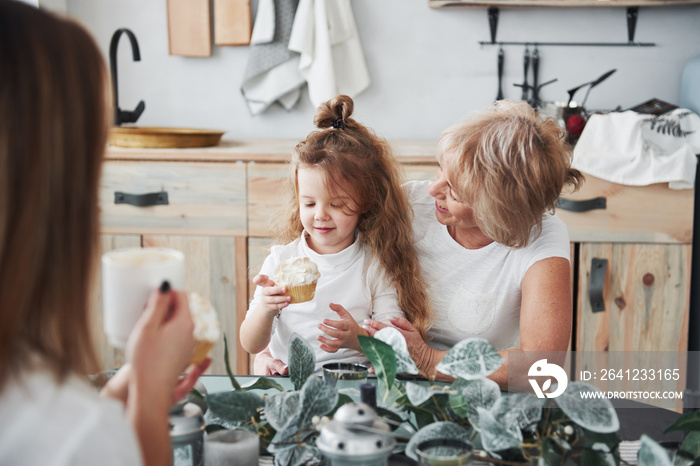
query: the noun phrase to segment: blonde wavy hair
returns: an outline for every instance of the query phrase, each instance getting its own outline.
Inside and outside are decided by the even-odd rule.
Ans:
[[[477,225],[488,238],[510,247],[524,247],[541,232],[543,213],[555,210],[557,199],[565,185],[571,185],[575,191],[583,181],[583,175],[577,170],[571,168],[572,149],[566,138],[566,132],[551,118],[543,118],[524,101],[500,100],[484,111],[473,114],[469,119],[444,131],[438,141],[438,157],[445,175],[460,199],[471,206]]]
[[[277,227],[280,241],[287,243],[299,237],[303,231],[299,210],[297,172],[299,168],[310,167],[318,168],[325,174],[327,188],[333,190],[335,186],[349,185],[352,189],[349,193],[359,208],[359,239],[370,251],[371,261],[377,260],[397,291],[399,305],[408,319],[423,335],[431,324],[432,309],[421,274],[414,243],[411,221],[413,213],[401,185],[401,173],[399,164],[386,140],[377,136],[368,128],[351,118],[354,108],[353,99],[344,95],[340,95],[320,105],[313,123],[321,130],[312,132],[294,148],[291,161],[291,176],[288,183],[288,199],[281,222]]]

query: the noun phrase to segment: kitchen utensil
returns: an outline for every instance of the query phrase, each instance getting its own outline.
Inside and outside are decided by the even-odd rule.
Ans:
[[[113,347],[123,350],[126,346],[129,335],[142,314],[151,292],[167,280],[174,289],[183,289],[185,270],[185,257],[182,252],[172,249],[148,247],[146,248],[125,248],[109,251],[102,256],[103,306],[104,331]]]
[[[594,87],[596,86],[606,79],[616,71],[616,69],[613,69],[605,73],[595,80],[584,83],[578,86],[568,90],[569,98],[566,106],[570,105],[576,92],[580,89],[586,86]],[[587,92],[586,97],[589,96]]]
[[[169,414],[170,437],[172,446],[173,464],[185,466],[204,466],[204,435],[205,423],[200,407],[192,403],[187,403],[183,400],[172,407]]]
[[[425,441],[418,444],[416,448],[416,454],[419,459],[419,465],[424,466],[459,466],[468,464],[471,460],[473,453],[473,447],[469,441],[451,438],[439,438]]]
[[[204,443],[205,466],[228,466],[232,465],[241,466],[258,466],[259,462],[259,438],[256,432],[241,430],[220,430],[206,435]]]
[[[502,48],[499,48],[498,55],[498,91],[497,95],[496,100],[502,100],[504,97],[502,89],[503,65],[504,67],[504,52]]]
[[[323,366],[322,370],[324,381],[329,385],[334,387],[338,390],[350,388],[360,390],[361,385],[367,381],[368,371],[368,367],[362,364],[346,363],[328,363]]]
[[[371,466],[386,466],[389,458],[396,442],[390,429],[369,405],[363,403],[353,404],[348,403],[340,407],[336,412],[332,420],[322,426],[316,445],[325,457],[329,458],[331,466],[350,466],[354,465]]]
[[[110,128],[108,138],[109,144],[113,146],[136,148],[184,148],[217,146],[225,131],[189,128],[121,126]]]
[[[585,107],[585,102],[586,102],[591,89],[596,86],[602,82],[615,72],[616,72],[616,69],[611,69],[613,70],[608,71],[592,82],[590,84],[588,88],[584,98],[581,104],[582,107]]]
[[[541,104],[539,96],[539,64],[540,58],[537,46],[535,48],[532,55],[533,80],[532,89],[532,95],[530,103],[533,108],[538,108]]]
[[[169,55],[177,55],[199,57],[207,57],[211,56],[210,5],[208,0],[167,0],[167,12],[169,47]]]
[[[225,46],[246,45],[250,44],[252,25],[250,4],[250,0],[214,0],[214,28],[215,44]]]
[[[529,49],[526,45],[524,52],[523,60],[524,70],[523,76],[524,76],[521,96],[521,100],[526,101],[528,100],[529,96],[528,74],[530,62],[530,54]]]

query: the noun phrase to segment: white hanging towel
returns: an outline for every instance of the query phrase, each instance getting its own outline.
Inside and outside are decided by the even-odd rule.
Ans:
[[[368,87],[371,82],[351,7],[350,0],[300,0],[295,17],[289,44],[289,49],[300,53],[299,70],[307,82],[311,102],[316,106],[339,94],[344,94],[354,97]]]
[[[250,53],[246,67],[241,91],[253,116],[261,113],[276,101],[289,111],[299,99],[301,88],[305,81],[299,70],[299,54],[289,50],[287,46],[293,25],[298,0],[260,0],[251,39]]]
[[[687,109],[675,109],[674,111],[658,116],[629,111],[604,114],[595,114],[590,117],[574,149],[572,166],[593,176],[617,183],[636,186],[668,182],[671,189],[680,189],[693,188],[697,163],[696,154],[700,154],[700,116]]]

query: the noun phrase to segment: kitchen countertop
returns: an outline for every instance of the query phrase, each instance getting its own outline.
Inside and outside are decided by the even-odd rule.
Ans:
[[[212,162],[258,162],[281,163],[288,161],[292,150],[299,140],[293,139],[222,139],[221,143],[215,147],[170,149],[125,148],[108,145],[106,155],[107,160],[141,160],[164,161],[197,162],[201,161]],[[435,156],[437,147],[437,140],[423,139],[388,140],[397,156],[402,163],[416,164],[436,164]]]

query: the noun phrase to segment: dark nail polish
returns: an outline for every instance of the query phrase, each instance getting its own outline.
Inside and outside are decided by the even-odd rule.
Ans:
[[[169,292],[170,290],[170,285],[168,281],[166,280],[167,281],[163,281],[160,287],[160,292],[164,294]]]

